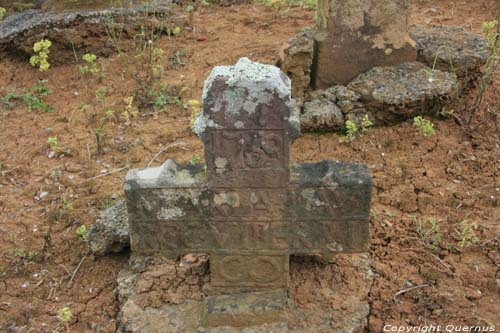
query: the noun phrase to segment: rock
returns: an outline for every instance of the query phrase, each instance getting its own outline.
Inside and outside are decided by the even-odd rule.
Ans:
[[[0,51],[7,52],[20,51],[31,55],[33,44],[44,37],[52,41],[51,55],[58,50],[71,50],[69,57],[74,57],[72,49],[87,51],[89,46],[88,33],[92,34],[93,49],[97,55],[107,55],[113,50],[106,32],[105,24],[110,17],[120,17],[129,18],[152,10],[148,5],[138,5],[129,7],[119,8],[84,10],[75,11],[75,7],[69,7],[73,10],[59,12],[34,9],[27,10],[21,13],[8,16],[0,23]],[[154,8],[155,12],[160,12],[171,16],[169,0],[161,0],[161,3]],[[65,57],[51,57],[51,63],[60,63],[65,61]]]
[[[190,254],[180,260],[171,260],[158,255],[150,257],[132,256],[128,264],[118,275],[116,291],[120,306],[119,320],[121,332],[146,332],[150,333],[169,332],[238,333],[269,333],[284,332],[305,333],[328,332],[332,333],[351,332],[363,332],[367,326],[367,320],[370,310],[367,296],[373,282],[374,275],[371,269],[371,261],[367,253],[359,254],[340,254],[331,258],[331,264],[322,262],[312,258],[292,258],[290,264],[290,288],[288,293],[272,292],[246,294],[242,297],[235,295],[204,295],[202,290],[209,280],[208,272],[196,272],[180,269],[183,262],[195,262],[199,260]],[[248,307],[259,313],[267,306],[282,307],[283,303],[287,319],[273,323],[256,324],[250,327],[230,326],[223,323],[230,323],[239,312],[248,313]],[[143,268],[137,270],[137,265]]]
[[[87,242],[92,252],[99,255],[103,255],[109,253],[115,253],[120,252],[129,247],[130,245],[127,208],[124,200],[120,200],[116,205],[101,212],[100,215],[95,224],[90,227],[87,236]]]
[[[292,97],[301,100],[309,88],[311,81],[311,68],[313,61],[313,54],[314,48],[312,30],[306,29],[299,33],[296,37],[290,39],[283,47],[280,53],[280,60],[278,64],[282,71],[288,75],[292,82]]]
[[[353,91],[360,96],[360,100],[365,106],[367,111],[372,113],[377,124],[401,121],[418,115],[431,114],[441,110],[446,100],[453,99],[457,81],[456,74],[431,69],[421,63],[413,62],[395,66],[383,67],[375,67],[359,76],[348,84],[347,88]]]
[[[341,129],[344,125],[344,117],[339,107],[332,101],[322,98],[324,99],[317,99],[304,103],[304,112],[301,116],[301,125],[303,131],[334,130]]]
[[[417,44],[417,60],[432,67],[436,61],[436,69],[454,72],[460,77],[468,75],[476,76],[480,73],[480,69],[486,62],[489,54],[486,39],[482,36],[477,34],[462,27],[431,27],[415,26],[410,29],[411,35]]]

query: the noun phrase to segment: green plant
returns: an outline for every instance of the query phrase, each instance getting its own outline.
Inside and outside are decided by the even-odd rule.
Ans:
[[[122,115],[125,120],[129,120],[131,117],[135,117],[138,115],[138,111],[136,107],[134,105],[134,98],[133,96],[129,96],[124,99],[125,105],[125,109],[122,113]]]
[[[28,108],[28,112],[32,112],[33,110],[46,112],[49,113],[53,111],[52,107],[51,107],[40,97],[45,97],[52,93],[50,89],[45,86],[45,80],[41,80],[31,88],[29,92],[24,91],[21,93],[10,93],[3,96],[2,101],[6,106],[13,109],[16,105],[15,101],[21,100]]]
[[[416,224],[417,232],[418,237],[424,242],[424,244],[433,250],[438,250],[440,246],[442,238],[442,235],[440,231],[440,227],[438,221],[430,217],[425,224],[421,218],[415,218],[414,220]]]
[[[87,229],[85,225],[81,225],[76,231],[76,234],[79,239],[83,241],[85,241],[87,237]]]
[[[107,17],[105,28],[106,32],[114,47],[119,56],[120,55],[121,55],[122,50],[121,45],[121,40],[122,34],[124,30],[124,23],[120,22],[117,22],[115,16],[110,13]]]
[[[72,320],[73,316],[72,310],[68,307],[64,307],[60,309],[59,308],[57,315],[57,317],[65,327],[65,331],[69,331],[69,322]],[[61,328],[60,326],[58,332],[60,332]]]
[[[96,63],[97,57],[95,54],[85,54],[82,58],[85,63],[86,64],[79,67],[80,71],[81,74],[84,75],[90,72],[92,76],[96,76],[99,72],[99,70]]]
[[[6,14],[6,9],[2,7],[0,7],[0,23],[3,20]]]
[[[363,133],[367,133],[373,126],[374,125],[370,120],[367,114],[362,118],[361,123],[361,130]]]
[[[30,251],[26,252],[24,249],[20,248],[16,249],[14,254],[15,256],[16,257],[20,259],[30,261],[34,261],[36,260],[38,256],[38,252],[36,251]]]
[[[472,130],[471,125],[473,119],[478,109],[480,109],[484,99],[484,95],[487,89],[491,84],[493,76],[500,64],[500,56],[498,53],[498,48],[500,44],[500,0],[498,0],[498,5],[497,20],[487,22],[483,22],[482,27],[483,32],[487,34],[487,42],[490,52],[485,66],[485,70],[480,82],[480,88],[470,108],[469,115],[466,124],[466,129],[469,133]]]
[[[435,131],[433,123],[430,121],[425,119],[421,116],[418,116],[413,119],[413,124],[415,128],[419,131],[421,135],[425,136],[425,137],[434,135]]]
[[[179,106],[182,105],[182,100],[181,96],[185,89],[178,91],[176,87],[171,88],[165,83],[160,84],[160,90],[157,94],[154,103],[154,109],[157,111],[169,112],[168,105],[175,105]]]
[[[169,61],[172,69],[176,69],[178,65],[179,66],[185,66],[186,64],[186,63],[183,57],[184,57],[184,52],[180,50],[177,50],[174,55],[170,57]]]
[[[349,120],[347,120],[345,124],[346,128],[346,132],[345,139],[346,142],[351,142],[355,140],[359,131],[357,126],[353,121]]]
[[[47,143],[50,147],[52,152],[56,154],[60,152],[61,150],[61,149],[58,144],[58,140],[57,137],[50,137],[47,139]]]
[[[48,60],[49,55],[52,44],[50,40],[46,39],[42,39],[34,44],[33,49],[35,53],[30,59],[30,64],[34,67],[38,66],[40,71],[47,71],[50,67]]]
[[[94,136],[96,141],[96,146],[97,154],[102,153],[103,144],[105,132],[105,127],[110,120],[115,117],[114,111],[109,109],[105,108],[105,104],[106,90],[102,88],[96,90],[96,99],[100,105],[96,105],[92,106],[86,104],[81,107],[81,109],[84,114],[87,121],[87,126]]]
[[[196,165],[200,163],[201,159],[198,155],[193,155],[189,162],[190,165]]]
[[[460,230],[459,232],[460,236],[460,240],[458,244],[459,249],[460,248],[465,248],[478,243],[480,239],[476,234],[476,232],[478,229],[478,225],[475,223],[469,223],[466,221],[464,221],[460,223]]]

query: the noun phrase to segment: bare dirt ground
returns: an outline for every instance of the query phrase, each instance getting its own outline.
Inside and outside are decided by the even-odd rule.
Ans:
[[[162,148],[175,142],[181,144],[163,152],[152,164],[156,166],[168,158],[184,163],[204,154],[202,144],[189,130],[190,111],[174,106],[168,113],[143,111],[128,123],[118,118],[105,129],[105,154],[95,156],[95,142],[80,108],[87,100],[87,82],[81,78],[75,60],[55,66],[44,74],[29,66],[28,58],[3,57],[0,61],[1,95],[33,86],[39,79],[46,79],[54,93],[46,98],[54,113],[28,112],[22,103],[12,110],[0,105],[0,227],[0,330],[10,332],[52,332],[58,325],[57,310],[68,305],[74,314],[69,326],[72,332],[115,332],[118,307],[113,290],[116,286],[116,274],[127,260],[128,254],[97,258],[89,254],[86,245],[75,234],[82,224],[88,226],[94,222],[98,211],[123,195],[123,183],[127,168],[145,167]],[[436,135],[423,138],[409,122],[389,127],[377,128],[350,144],[340,143],[338,133],[305,134],[291,147],[294,162],[311,162],[326,159],[367,163],[372,171],[374,180],[370,251],[376,276],[370,295],[369,332],[381,332],[384,324],[494,325],[500,331],[500,134],[499,130],[500,78],[498,74],[486,96],[486,110],[477,115],[479,127],[470,139],[453,120],[435,119]],[[274,63],[281,44],[302,29],[313,24],[313,12],[297,8],[284,11],[276,21],[271,10],[263,6],[246,5],[237,7],[207,7],[194,14],[195,33],[186,32],[174,39],[163,37],[159,43],[169,57],[179,50],[184,51],[186,65],[167,69],[163,80],[173,86],[187,87],[183,100],[200,99],[202,85],[213,66],[234,64],[242,55],[263,63]],[[411,23],[425,25],[461,25],[479,33],[481,22],[495,19],[495,0],[455,1],[424,1],[414,1]],[[117,111],[125,109],[123,98],[131,95],[135,84],[131,74],[134,69],[126,68],[122,59],[112,52],[110,57],[98,60],[104,66],[103,79],[90,88],[108,87],[108,105]],[[55,136],[66,153],[64,157],[48,158],[47,138]],[[98,52],[89,39],[87,52]],[[119,169],[123,170],[92,180],[88,179]],[[415,286],[419,288],[395,296],[398,292]]]

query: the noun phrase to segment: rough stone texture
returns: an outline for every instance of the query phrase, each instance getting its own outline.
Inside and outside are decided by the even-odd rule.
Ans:
[[[101,212],[100,215],[95,224],[90,227],[87,236],[87,242],[92,252],[98,255],[102,255],[110,253],[115,253],[120,252],[129,247],[130,245],[127,208],[124,199],[112,207]]]
[[[457,87],[457,78],[455,74],[437,70],[433,71],[421,63],[413,62],[390,67],[376,67],[360,75],[346,86],[360,96],[361,101],[369,112],[373,114],[377,123],[389,123],[404,120],[417,115],[430,114],[440,111],[446,101],[453,98]]]
[[[86,34],[90,31],[95,44],[101,36],[106,42],[102,42],[103,46],[97,53],[102,54],[107,50],[113,50],[113,45],[107,45],[107,36],[104,23],[111,17],[122,17],[126,19],[135,15],[143,13],[149,13],[154,10],[148,5],[139,5],[121,8],[102,9],[102,5],[95,7],[88,4],[86,8],[81,8],[82,1],[70,6],[70,10],[58,11],[51,11],[35,9],[27,10],[21,13],[7,16],[0,24],[0,51],[8,51],[17,50],[31,55],[33,44],[43,38],[49,38],[53,43],[53,49],[58,48],[70,50],[74,47],[77,51],[86,47],[88,43]],[[156,13],[163,13],[171,16],[170,6],[171,0],[161,0],[158,5],[153,8]],[[44,6],[51,9],[48,2]],[[57,63],[56,56],[51,61]],[[58,0],[54,4],[59,4]]]
[[[417,60],[432,67],[436,61],[436,68],[443,71],[454,72],[460,77],[467,76],[472,76],[476,77],[480,73],[480,69],[486,62],[489,55],[486,38],[462,27],[423,27],[415,26],[410,29],[412,38],[416,41],[418,55]]]
[[[185,253],[210,253],[210,284],[204,286],[205,300],[202,325],[207,328],[224,326],[235,327],[248,327],[276,321],[278,326],[284,323],[283,295],[287,293],[289,274],[289,255],[320,255],[328,259],[338,253],[364,252],[368,236],[371,189],[371,176],[366,166],[336,163],[329,161],[313,164],[301,164],[289,170],[290,144],[300,133],[300,125],[290,97],[290,79],[276,67],[254,63],[243,57],[235,66],[215,68],[205,83],[203,94],[203,112],[195,121],[193,131],[203,139],[205,146],[206,174],[201,166],[184,167],[168,160],[162,167],[130,171],[125,183],[132,251],[138,255],[161,254],[173,259]]]
[[[324,89],[334,85],[345,85],[357,76],[375,66],[397,65],[404,62],[415,61],[416,57],[415,43],[409,36],[407,26],[410,8],[408,0],[322,0],[319,4],[320,11],[318,18],[317,30],[314,37],[316,53],[313,69],[313,81],[315,89]]]
[[[316,99],[304,104],[304,111],[301,117],[301,125],[302,130],[307,131],[332,130],[338,130],[344,127],[344,117],[339,107],[332,101],[325,99]]]
[[[313,61],[314,51],[314,47],[313,34],[311,30],[305,29],[296,36],[292,38],[285,44],[280,52],[280,59],[278,65],[284,73],[288,75],[292,82],[292,96],[296,99],[303,99],[311,83],[311,69]]]
[[[117,295],[121,306],[120,318],[122,331],[135,333],[144,332],[152,333],[169,332],[240,333],[275,333],[279,332],[302,333],[330,332],[328,333],[362,332],[366,329],[369,310],[367,296],[373,282],[373,275],[367,253],[360,254],[340,254],[334,257],[331,264],[318,261],[311,258],[292,258],[290,264],[290,290],[288,295],[274,292],[257,295],[257,299],[252,299],[255,295],[246,295],[242,298],[232,295],[226,296],[204,297],[201,292],[208,280],[206,256],[191,256],[190,264],[186,264],[185,260],[175,261],[156,256],[150,257],[132,257],[129,264],[118,275]],[[263,323],[247,327],[234,326],[204,325],[209,311],[215,321],[221,319],[225,322],[231,322],[233,313],[250,306],[258,312],[266,309],[270,305],[283,309],[283,313],[272,311],[264,311],[259,319],[265,319],[268,314],[284,315],[287,319],[273,323]]]

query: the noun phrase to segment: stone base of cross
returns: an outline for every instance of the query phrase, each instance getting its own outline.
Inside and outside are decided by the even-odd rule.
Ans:
[[[338,253],[363,252],[368,236],[371,189],[371,176],[365,165],[324,162],[289,167],[290,144],[301,133],[298,117],[290,106],[290,80],[277,67],[255,63],[243,58],[233,67],[215,67],[205,84],[203,95],[203,111],[196,120],[193,130],[204,140],[206,166],[181,166],[170,160],[161,167],[129,171],[125,184],[132,251],[139,254],[159,253],[172,258],[188,253],[210,253],[210,287],[206,289],[206,315],[204,319],[207,326],[248,326],[280,319],[286,302],[290,255],[316,255],[328,258]]]

